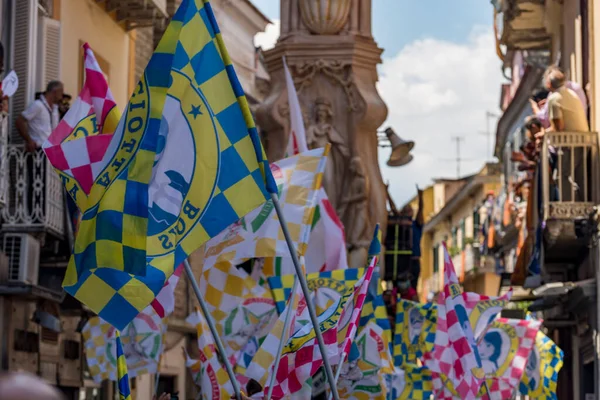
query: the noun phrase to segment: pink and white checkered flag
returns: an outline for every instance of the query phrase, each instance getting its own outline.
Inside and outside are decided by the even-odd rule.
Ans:
[[[173,312],[175,307],[175,290],[178,283],[184,267],[183,264],[176,268],[174,272],[165,283],[163,287],[153,301],[152,300],[151,306],[161,318],[165,318]]]
[[[340,359],[340,368],[343,360],[350,352],[350,348],[353,340],[356,334],[362,309],[369,287],[374,269],[378,262],[378,258],[374,256],[364,276],[355,284],[355,292],[353,304],[354,304],[354,308],[346,307],[340,320],[345,320],[345,315],[348,311],[352,313],[349,320],[347,332],[343,342],[340,347],[340,352],[342,359]]]
[[[438,302],[438,324],[436,333],[435,346],[431,360],[427,360],[427,366],[435,373],[444,374],[454,386],[461,399],[469,400],[477,398],[484,377],[481,362],[475,342],[473,332],[470,324],[462,289],[459,283],[451,259],[444,244],[444,256],[445,282],[444,291],[440,294]]]
[[[84,53],[85,81],[81,91],[65,116],[42,146],[49,160],[61,177],[68,178],[73,178],[84,193],[89,194],[95,180],[102,170],[102,161],[120,119],[120,113],[104,76],[88,43],[83,45]],[[77,190],[71,194],[78,206]]]
[[[284,349],[278,368],[275,372],[275,381],[272,394],[272,399],[281,399],[288,394],[293,395],[300,392],[306,387],[305,383],[310,381],[311,377],[319,370],[323,363],[323,357],[327,357],[334,362],[340,361],[340,352],[349,353],[351,343],[357,328],[360,316],[374,268],[378,264],[375,256],[364,275],[355,283],[354,288],[343,295],[326,310],[318,316],[320,329],[322,333],[326,349],[326,354],[322,355],[315,337],[314,328],[310,322],[298,329],[290,338]],[[345,338],[341,344],[338,341],[338,334],[339,324],[348,318],[347,330]],[[268,393],[268,385],[263,392]],[[303,313],[308,313],[306,308]],[[306,315],[304,319],[309,320]]]
[[[490,400],[501,400],[510,398],[517,389],[526,367],[531,352],[536,342],[536,337],[541,324],[540,320],[526,320],[499,318],[489,326],[478,344],[478,348],[489,390]]]

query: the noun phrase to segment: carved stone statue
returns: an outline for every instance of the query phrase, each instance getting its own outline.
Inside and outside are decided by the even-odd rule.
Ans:
[[[341,217],[345,224],[346,237],[350,258],[361,258],[367,254],[372,235],[369,231],[371,228],[369,222],[370,217],[368,208],[369,188],[369,180],[365,174],[363,165],[360,157],[356,156],[351,159],[349,168],[351,185],[345,188],[341,206],[339,208]]]
[[[324,175],[324,180],[323,185],[333,206],[339,211],[340,200],[345,180],[345,176],[346,166],[350,157],[350,152],[347,143],[344,139],[332,124],[334,115],[330,101],[323,98],[317,98],[315,105],[315,123],[306,130],[307,144],[310,149],[324,147],[330,142],[331,148]]]

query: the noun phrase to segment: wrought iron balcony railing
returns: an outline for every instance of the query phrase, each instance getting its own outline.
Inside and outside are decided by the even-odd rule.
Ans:
[[[544,220],[553,220],[583,218],[587,218],[600,199],[599,192],[600,186],[598,179],[598,132],[547,132],[542,151],[542,160],[549,160],[549,157],[554,150],[556,162],[554,168],[548,167],[547,171],[542,171],[542,192]]]
[[[65,232],[65,214],[64,191],[62,184],[58,176],[47,159],[44,152],[40,150],[34,153],[27,152],[23,145],[9,145],[1,147],[6,149],[6,154],[2,158],[3,166],[0,171],[8,171],[8,176],[4,179],[8,187],[6,194],[6,205],[2,210],[2,231],[9,232],[49,233],[63,239]]]

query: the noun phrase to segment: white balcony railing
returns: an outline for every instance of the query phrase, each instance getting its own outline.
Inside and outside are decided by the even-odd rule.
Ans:
[[[23,145],[7,145],[6,157],[2,157],[4,165],[0,170],[9,172],[5,180],[8,186],[6,193],[6,205],[2,211],[2,230],[13,232],[47,232],[62,238],[65,232],[65,214],[64,191],[61,181],[44,154],[41,150],[34,153],[26,152]]]

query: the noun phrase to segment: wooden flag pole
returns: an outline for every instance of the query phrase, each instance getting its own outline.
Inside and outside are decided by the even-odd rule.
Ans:
[[[186,259],[184,262],[185,271],[189,279],[188,279],[194,291],[207,323],[210,329],[221,358],[231,381],[237,400],[242,400],[241,395],[240,388],[233,370],[233,368],[228,359],[222,342],[202,294],[193,274],[189,261]]]
[[[288,305],[284,321],[284,325],[281,338],[278,347],[277,355],[274,363],[273,370],[269,384],[269,387],[267,395],[266,400],[271,400],[275,379],[282,354],[283,348],[287,340],[287,334],[292,327],[290,325],[290,319],[294,310],[292,306],[294,303],[296,295],[296,290],[299,280],[295,279]]]
[[[339,396],[335,382],[334,375],[327,354],[323,338],[311,294],[309,289],[292,240],[279,201],[277,193],[271,193],[271,197],[286,241],[289,248],[290,253],[301,288],[306,300],[306,303],[319,347],[325,369],[326,374],[334,400],[339,400]]]

